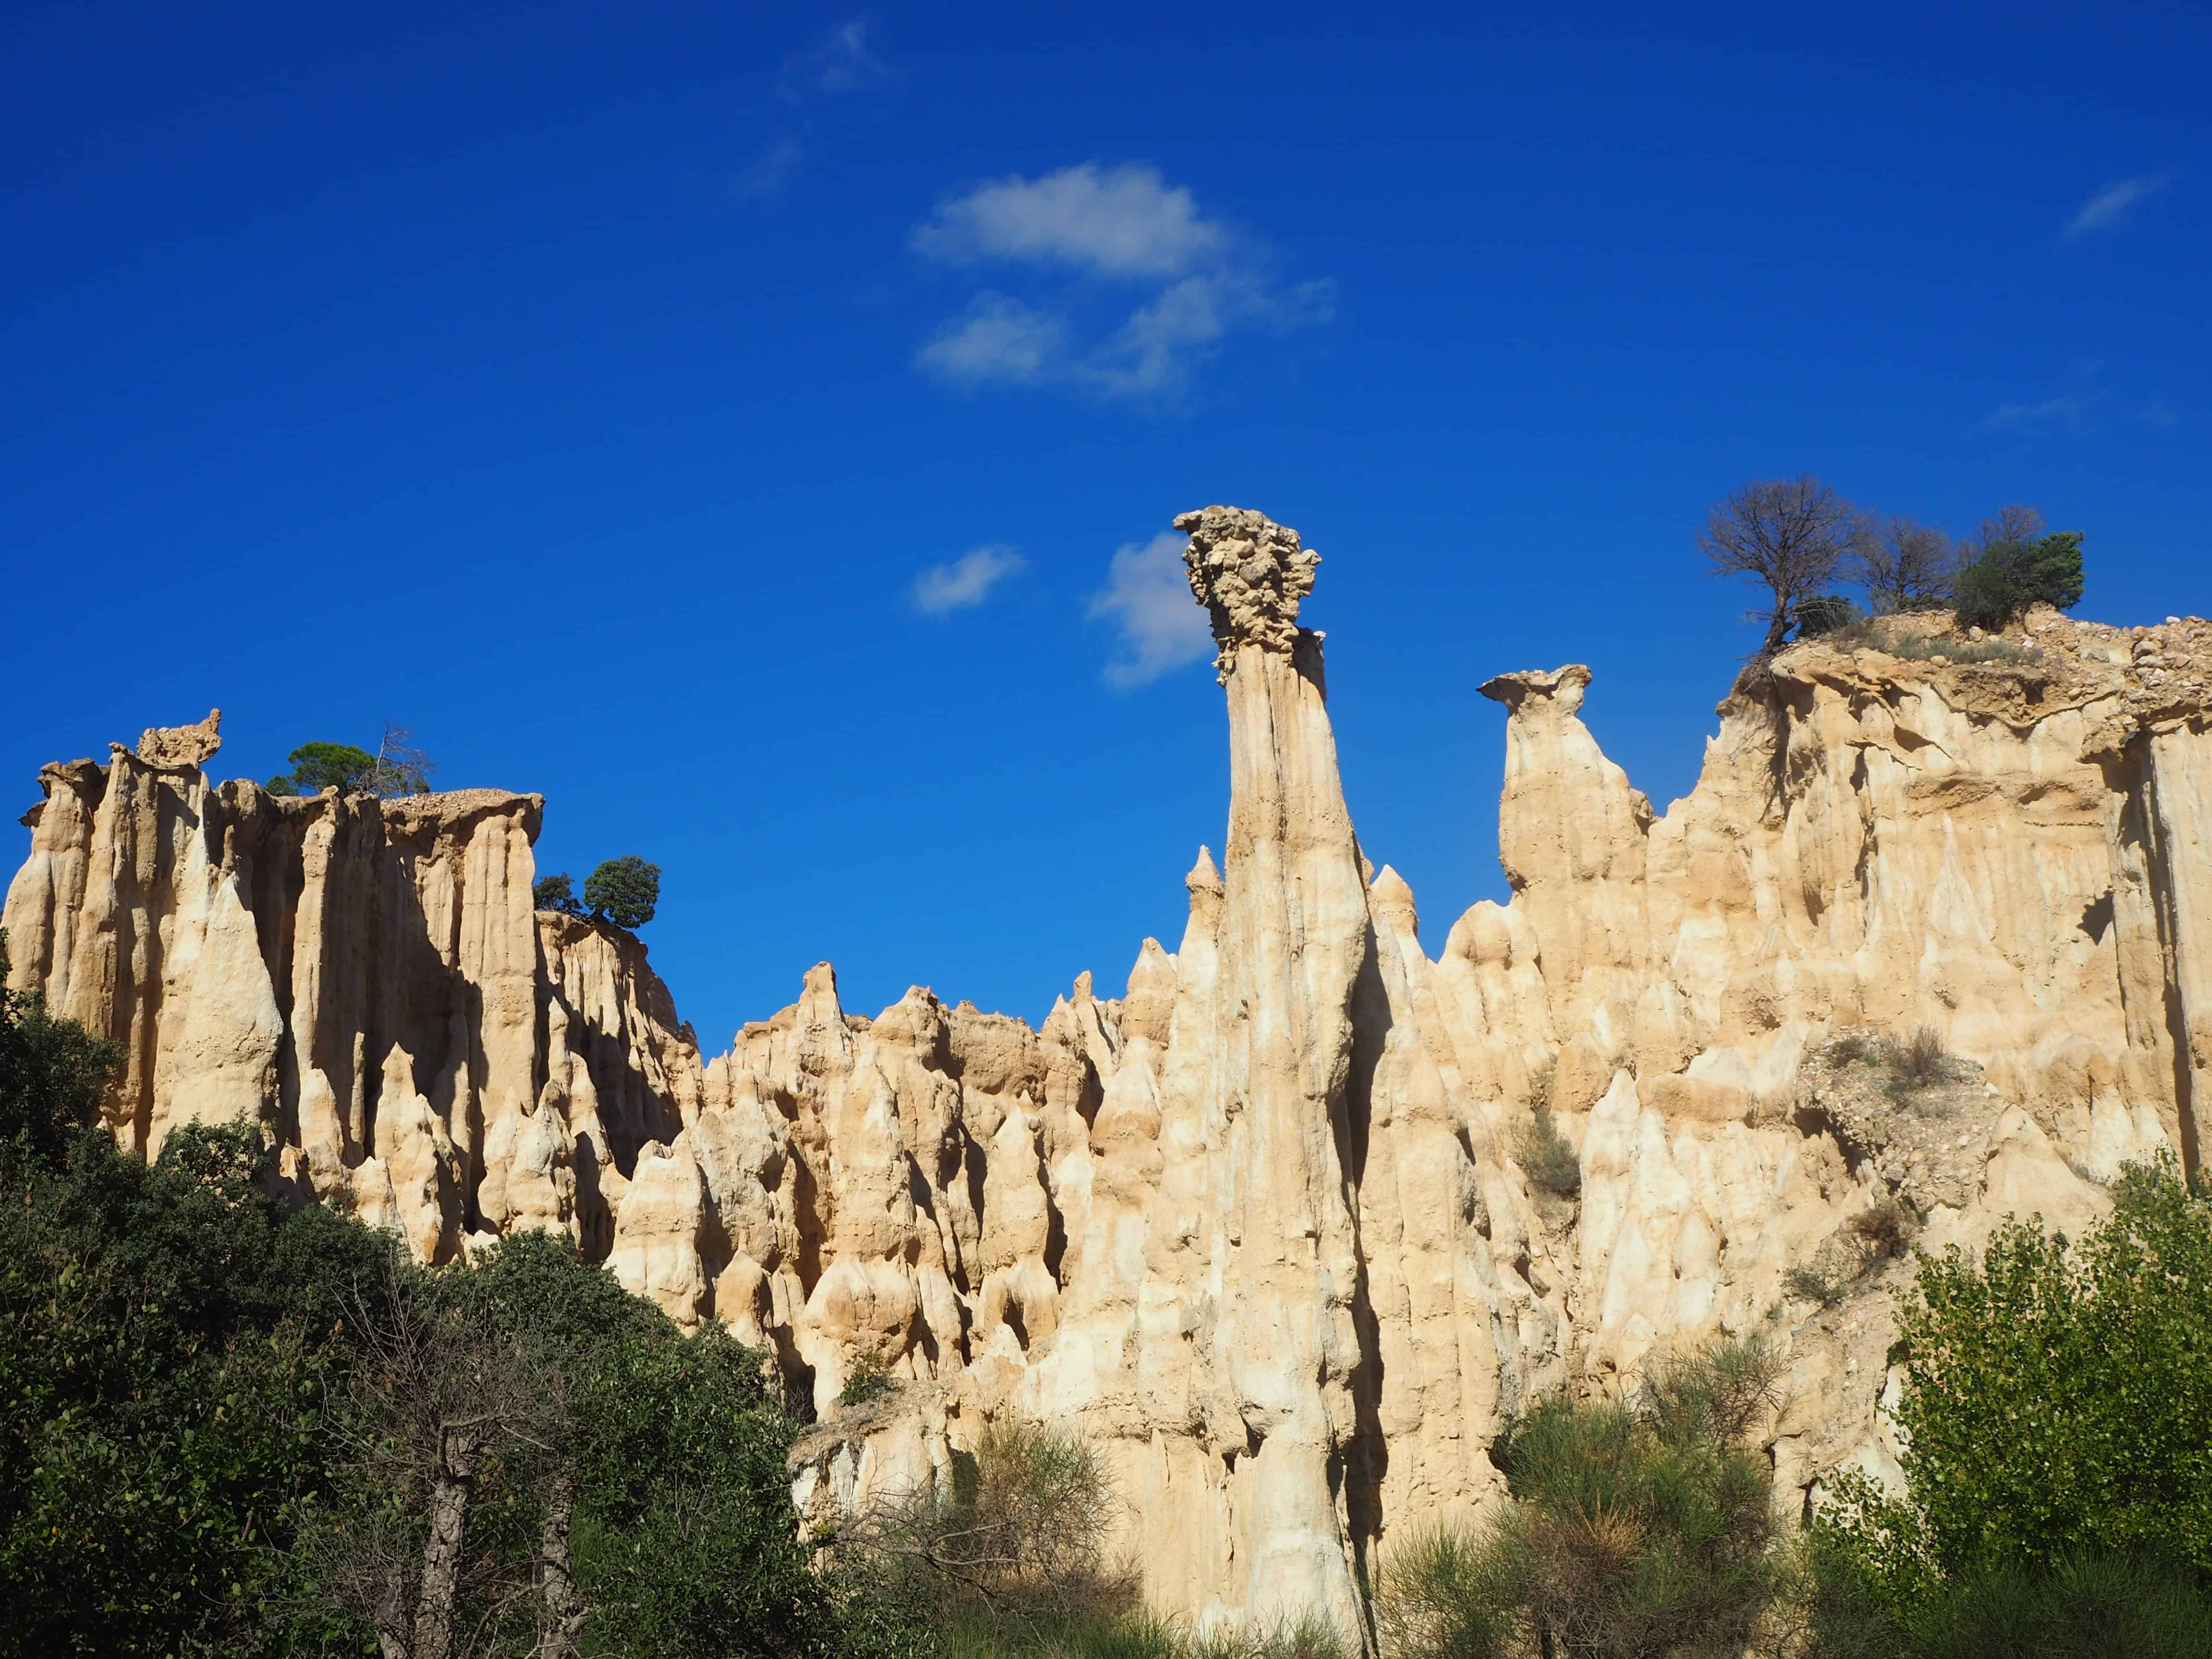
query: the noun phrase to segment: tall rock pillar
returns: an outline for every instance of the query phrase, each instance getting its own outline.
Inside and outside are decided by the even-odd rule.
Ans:
[[[1244,1610],[1249,1618],[1323,1612],[1348,1631],[1362,1623],[1347,1486],[1354,1436],[1358,1262],[1349,1099],[1354,988],[1371,947],[1362,861],[1341,790],[1332,730],[1325,710],[1320,635],[1296,625],[1318,560],[1293,532],[1250,511],[1214,507],[1178,516],[1193,591],[1209,611],[1230,716],[1232,793],[1217,939],[1218,969],[1206,1117],[1212,1131],[1216,1315],[1212,1359],[1216,1398],[1232,1407],[1246,1444],[1232,1480]]]

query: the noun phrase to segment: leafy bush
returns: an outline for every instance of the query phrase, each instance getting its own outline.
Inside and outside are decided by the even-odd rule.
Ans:
[[[1802,640],[1832,635],[1863,619],[1863,614],[1856,605],[1846,596],[1838,594],[1821,594],[1806,599],[1798,606],[1796,637]]]
[[[1516,1506],[1481,1533],[1424,1532],[1384,1559],[1377,1581],[1377,1623],[1403,1659],[1488,1659],[1540,1651],[1593,1656],[1739,1653],[1761,1632],[1784,1584],[1765,1462],[1748,1444],[1765,1415],[1778,1405],[1783,1365],[1759,1343],[1742,1341],[1661,1363],[1632,1405],[1546,1401],[1515,1419],[1492,1453],[1504,1470]]]
[[[864,1404],[895,1392],[899,1385],[896,1376],[872,1356],[864,1356],[856,1361],[837,1397],[838,1405],[849,1407]]]
[[[2074,1251],[2035,1224],[2008,1224],[1992,1237],[1978,1267],[1954,1248],[1925,1266],[1900,1324],[1910,1349],[1898,1419],[1911,1440],[1905,1464],[1937,1560],[1946,1567],[2047,1567],[2080,1551],[2157,1554],[2212,1573],[2212,1202],[2185,1189],[2168,1157],[2154,1167],[2129,1166],[2114,1185],[2114,1210]]]
[[[1516,1146],[1516,1157],[1531,1182],[1542,1190],[1561,1197],[1573,1197],[1580,1192],[1581,1180],[1578,1158],[1572,1146],[1559,1133],[1547,1106],[1536,1107],[1528,1123],[1523,1127]]]
[[[1905,1375],[1897,1413],[1910,1500],[1890,1498],[1862,1475],[1841,1476],[1810,1538],[1816,1654],[1971,1659],[1994,1654],[2183,1654],[2207,1652],[2207,1588],[2212,1585],[2212,1201],[2185,1187],[2169,1158],[2153,1166],[2129,1165],[2115,1185],[2113,1210],[2075,1249],[2033,1220],[2000,1227],[1977,1266],[1955,1248],[1923,1263],[1914,1293],[1900,1310]]]
[[[1883,1498],[1873,1482],[1854,1469],[1838,1478],[1835,1497],[1806,1539],[1807,1659],[2212,1659],[2212,1597],[2197,1575],[2156,1559],[2098,1555],[2069,1557],[2047,1570],[1966,1570],[1948,1582],[1914,1547],[1911,1509]]]
[[[660,867],[633,854],[606,860],[598,866],[586,881],[583,902],[595,917],[631,932],[651,921],[655,913],[659,888]]]
[[[34,1160],[56,1161],[76,1133],[97,1122],[106,1084],[122,1063],[122,1052],[115,1044],[92,1036],[74,1022],[50,1018],[40,994],[6,990],[8,963],[5,931],[0,931],[0,1143],[15,1142]]]

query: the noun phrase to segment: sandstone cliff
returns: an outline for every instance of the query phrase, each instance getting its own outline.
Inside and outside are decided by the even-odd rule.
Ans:
[[[1216,507],[1178,519],[1228,702],[1232,805],[1220,864],[1200,849],[1178,948],[1146,939],[1118,1000],[1081,976],[1038,1029],[915,989],[872,1019],[843,1011],[827,963],[808,974],[799,1000],[708,1060],[628,935],[529,908],[538,798],[477,790],[404,799],[284,799],[204,777],[216,720],[43,771],[29,855],[6,900],[12,981],[125,1044],[130,1060],[108,1107],[119,1139],[151,1152],[179,1122],[241,1117],[264,1124],[303,1192],[350,1202],[432,1261],[518,1227],[558,1228],[685,1324],[716,1318],[768,1352],[817,1422],[794,1464],[801,1505],[826,1516],[884,1490],[949,1478],[951,1452],[1002,1413],[1075,1422],[1107,1452],[1156,1602],[1213,1619],[1354,1613],[1393,1528],[1477,1511],[1504,1489],[1488,1451],[1500,1421],[1534,1393],[1621,1388],[1656,1346],[1758,1328],[1790,1357],[1790,1405],[1768,1429],[1780,1493],[1795,1504],[1838,1462],[1894,1472],[1881,1401],[1902,1261],[1850,1254],[1855,1219],[1906,1206],[1930,1243],[1976,1243],[2008,1211],[2081,1224],[2121,1161],[2169,1148],[2194,1169],[2212,1076],[2212,625],[2107,629],[2039,611],[2002,641],[1960,640],[1936,619],[1899,619],[1860,641],[1793,647],[1730,695],[1693,793],[1657,815],[1582,724],[1588,669],[1501,675],[1481,689],[1507,710],[1500,842],[1514,897],[1472,908],[1428,956],[1407,884],[1363,855],[1340,785],[1317,634],[1298,626],[1319,561],[1295,533],[1254,513]],[[1936,1088],[1893,1097],[1836,1040],[1929,1027],[1960,1059]],[[1540,1103],[1574,1146],[1579,1191],[1548,1191],[1522,1164]],[[890,1401],[838,1406],[863,1364],[901,1380]],[[1789,1270],[1849,1260],[1829,1296],[1808,1298]]]

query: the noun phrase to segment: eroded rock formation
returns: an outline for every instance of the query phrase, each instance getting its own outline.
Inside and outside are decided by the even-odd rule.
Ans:
[[[706,1059],[633,938],[529,904],[539,799],[485,790],[405,799],[284,798],[204,778],[216,719],[43,771],[30,854],[6,900],[12,982],[124,1043],[129,1060],[108,1106],[119,1139],[151,1153],[179,1123],[240,1117],[264,1124],[302,1192],[344,1199],[433,1261],[517,1228],[559,1229],[687,1326],[717,1318],[771,1355],[794,1400],[817,1417],[794,1468],[801,1507],[826,1516],[886,1490],[949,1478],[951,1454],[1002,1414],[1075,1423],[1107,1453],[1155,1601],[1208,1619],[1358,1614],[1362,1586],[1395,1528],[1477,1513],[1504,1490],[1489,1450],[1504,1417],[1544,1390],[1622,1389],[1657,1346],[1763,1329],[1790,1358],[1790,1404],[1768,1430],[1780,1493],[1796,1503],[1839,1462],[1895,1472],[1881,1401],[1902,1261],[1871,1261],[1824,1307],[1784,1288],[1789,1269],[1831,1260],[1858,1218],[1902,1201],[1932,1244],[1977,1243],[2008,1212],[2081,1225],[2122,1161],[2166,1149],[2195,1168],[2212,1079],[2212,625],[2109,629],[2039,611],[2000,641],[1960,640],[1943,619],[1895,619],[1873,644],[1794,646],[1730,695],[1693,793],[1657,815],[1581,722],[1588,668],[1504,674],[1481,688],[1508,711],[1500,843],[1514,897],[1469,909],[1429,957],[1407,884],[1363,855],[1340,784],[1317,635],[1298,625],[1319,561],[1294,532],[1250,511],[1212,507],[1177,519],[1228,702],[1232,804],[1221,863],[1200,849],[1178,948],[1145,940],[1119,1000],[1080,976],[1039,1029],[915,989],[872,1019],[844,1011],[827,963],[809,973],[799,1001]],[[1899,1101],[1871,1089],[1834,1040],[1926,1026],[1961,1059],[1940,1089]],[[1547,1191],[1521,1163],[1539,1103],[1575,1147],[1580,1190]],[[899,1379],[890,1400],[838,1404],[861,1366]]]

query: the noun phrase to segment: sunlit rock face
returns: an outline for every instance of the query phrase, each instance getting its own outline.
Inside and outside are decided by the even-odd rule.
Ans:
[[[1395,1530],[1480,1513],[1504,1492],[1489,1450],[1505,1417],[1547,1390],[1620,1391],[1657,1348],[1761,1331],[1790,1359],[1790,1402],[1766,1428],[1782,1502],[1798,1504],[1838,1464],[1895,1473],[1882,1400],[1904,1262],[1874,1263],[1826,1310],[1784,1294],[1788,1269],[1847,1259],[1850,1218],[1899,1197],[1923,1220],[1923,1243],[1975,1245],[2008,1212],[2082,1226],[2121,1163],[2168,1149],[2193,1169],[2212,1079],[2212,624],[2109,629],[2039,611],[1994,643],[1912,618],[1885,635],[1897,653],[1804,643],[1739,682],[1692,795],[1658,815],[1583,725],[1587,667],[1503,674],[1480,688],[1506,711],[1500,843],[1513,899],[1474,906],[1425,954],[1413,893],[1359,847],[1340,781],[1317,635],[1299,624],[1320,562],[1293,532],[1249,510],[1212,507],[1178,519],[1228,706],[1232,805],[1220,860],[1200,849],[1177,949],[1144,940],[1120,999],[1079,976],[1039,1029],[915,989],[872,1019],[844,1010],[828,963],[808,973],[799,1000],[706,1058],[633,937],[530,906],[539,798],[483,789],[386,801],[332,792],[302,800],[206,779],[216,718],[43,771],[29,856],[7,895],[10,981],[121,1043],[127,1058],[106,1108],[118,1141],[151,1154],[183,1122],[258,1121],[301,1192],[346,1203],[433,1261],[525,1227],[560,1231],[687,1327],[717,1319],[771,1357],[794,1404],[818,1419],[796,1454],[794,1492],[818,1519],[949,1477],[952,1453],[1007,1415],[1073,1424],[1105,1451],[1154,1602],[1211,1621],[1322,1612],[1349,1626]],[[1962,1061],[1937,1088],[1893,1100],[1830,1047],[1840,1034],[1899,1037],[1926,1026]],[[1578,1156],[1578,1193],[1537,1187],[1522,1159],[1540,1103]],[[899,1380],[888,1398],[838,1404],[861,1369]]]

